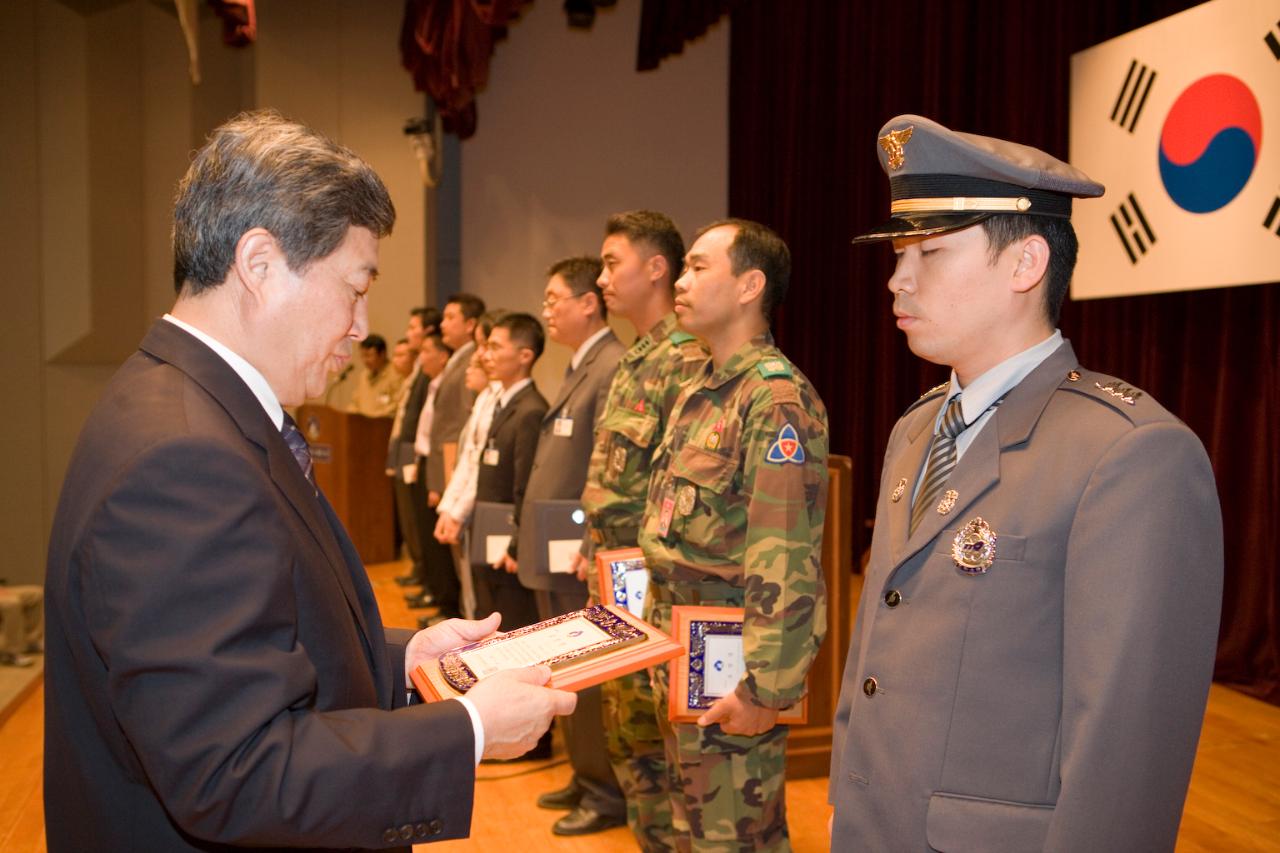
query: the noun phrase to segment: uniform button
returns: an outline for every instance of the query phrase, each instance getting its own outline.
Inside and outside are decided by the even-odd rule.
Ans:
[[[884,600],[888,607],[892,608],[897,606],[901,603],[902,599],[901,593],[896,590],[891,590],[884,595]]]
[[[419,822],[414,826],[416,836],[420,838],[424,838],[428,836],[429,832],[427,824],[424,822]]]
[[[864,680],[862,687],[865,694],[869,697],[873,696],[878,691],[878,681],[873,677],[869,677]]]
[[[428,828],[431,835],[437,835],[441,833],[443,829],[443,823],[438,819],[433,819],[428,823]]]
[[[400,839],[405,840],[410,840],[413,836],[413,826],[409,824],[405,824],[400,827],[399,834]]]
[[[383,839],[388,844],[396,842],[399,838],[398,832],[393,826],[384,830]]]

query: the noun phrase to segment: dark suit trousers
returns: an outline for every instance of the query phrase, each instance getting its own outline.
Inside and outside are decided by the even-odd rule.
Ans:
[[[434,532],[438,517],[436,510],[428,505],[428,491],[426,487],[426,460],[419,460],[418,480],[409,487],[421,561],[421,573],[416,575],[433,597],[443,617],[461,617],[460,587],[450,547],[435,539]],[[415,574],[420,568],[415,563]]]
[[[539,621],[537,608],[533,592],[524,587],[519,581],[518,576],[485,564],[473,564],[472,568],[477,600],[477,617],[483,617],[496,610],[502,615],[499,630],[510,631]]]
[[[601,688],[597,685],[577,692],[577,707],[571,715],[560,718],[567,751],[574,775],[572,781],[582,792],[580,806],[606,815],[626,818],[626,803],[608,758],[602,711]],[[587,593],[584,585],[582,592],[535,591],[539,619],[544,619],[581,609],[586,603]]]
[[[395,507],[401,535],[406,545],[412,564],[411,574],[419,584],[426,584],[422,564],[421,542],[418,532],[418,525],[411,486],[405,483],[398,473],[393,479],[393,488]]]

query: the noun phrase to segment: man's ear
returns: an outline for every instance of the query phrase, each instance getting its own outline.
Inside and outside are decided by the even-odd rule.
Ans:
[[[765,288],[766,280],[764,273],[758,269],[747,270],[738,280],[739,288],[738,304],[745,305],[762,297]]]
[[[649,280],[655,283],[662,280],[670,271],[666,257],[659,252],[656,252],[646,260],[645,265]],[[675,278],[672,275],[670,280],[674,282]]]
[[[248,293],[260,300],[264,298],[264,290],[273,273],[282,265],[287,266],[283,251],[273,235],[265,229],[258,227],[245,232],[237,242],[233,259],[232,269]]]
[[[1025,294],[1041,283],[1046,274],[1050,258],[1050,249],[1045,239],[1037,234],[1023,239],[1016,247],[1017,256],[1010,284],[1012,291]]]

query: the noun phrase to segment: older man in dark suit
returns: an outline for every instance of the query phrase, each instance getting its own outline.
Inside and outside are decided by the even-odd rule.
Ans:
[[[1222,586],[1222,526],[1213,472],[1197,436],[1152,398],[1124,382],[1083,368],[1055,325],[1075,264],[1077,240],[1069,220],[1074,197],[1101,196],[1103,188],[1069,165],[1025,145],[951,131],[921,116],[893,118],[881,131],[878,152],[890,180],[893,218],[857,241],[891,241],[899,261],[889,283],[898,325],[915,355],[951,368],[951,379],[913,404],[894,427],[885,456],[871,553],[835,721],[830,795],[834,808],[833,850],[1129,851],[1174,849],[1214,661]]]
[[[350,360],[350,344],[366,335],[368,293],[377,273],[378,242],[395,220],[390,197],[375,173],[350,151],[271,113],[244,114],[215,131],[180,184],[173,228],[177,301],[111,382],[88,420],[70,463],[52,533],[47,573],[48,633],[44,802],[48,850],[222,850],[232,847],[405,849],[413,842],[468,835],[475,766],[481,754],[506,757],[527,749],[574,697],[537,686],[550,676],[547,669],[501,672],[475,687],[464,700],[406,707],[407,670],[448,647],[491,633],[499,621],[451,622],[418,634],[383,628],[363,566],[328,502],[315,487],[307,444],[283,408],[322,393],[327,375]]]
[[[597,282],[602,266],[597,258],[575,257],[561,260],[549,269],[542,310],[550,338],[573,352],[566,378],[541,422],[536,453],[525,496],[517,538],[520,583],[535,592],[539,617],[545,619],[584,607],[588,594],[585,578],[579,577],[572,560],[561,566],[545,565],[545,556],[536,553],[539,538],[533,506],[540,500],[581,498],[594,443],[595,428],[624,348],[607,324],[605,303]],[[557,835],[586,835],[625,823],[626,804],[608,760],[598,686],[578,692],[579,704],[573,716],[562,721],[565,742],[574,773],[567,788],[544,794],[538,801],[542,807],[571,809],[552,826]]]

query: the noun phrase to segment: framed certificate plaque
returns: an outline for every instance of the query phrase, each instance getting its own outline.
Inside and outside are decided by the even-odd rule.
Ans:
[[[596,563],[601,601],[624,608],[638,618],[643,617],[644,599],[647,593],[649,576],[642,550],[638,547],[596,552]]]
[[[744,610],[739,607],[724,607],[677,605],[672,608],[673,633],[686,654],[670,664],[669,708],[668,715],[671,722],[694,722],[718,699],[734,691],[744,672],[742,637]],[[797,705],[781,711],[778,718],[779,724],[804,724],[807,720],[807,702],[802,700]]]
[[[410,674],[414,685],[425,701],[436,701],[461,696],[482,679],[498,671],[542,664],[550,666],[553,672],[547,687],[576,691],[681,655],[684,647],[624,609],[607,605],[595,605],[444,652],[434,661],[420,665]]]

